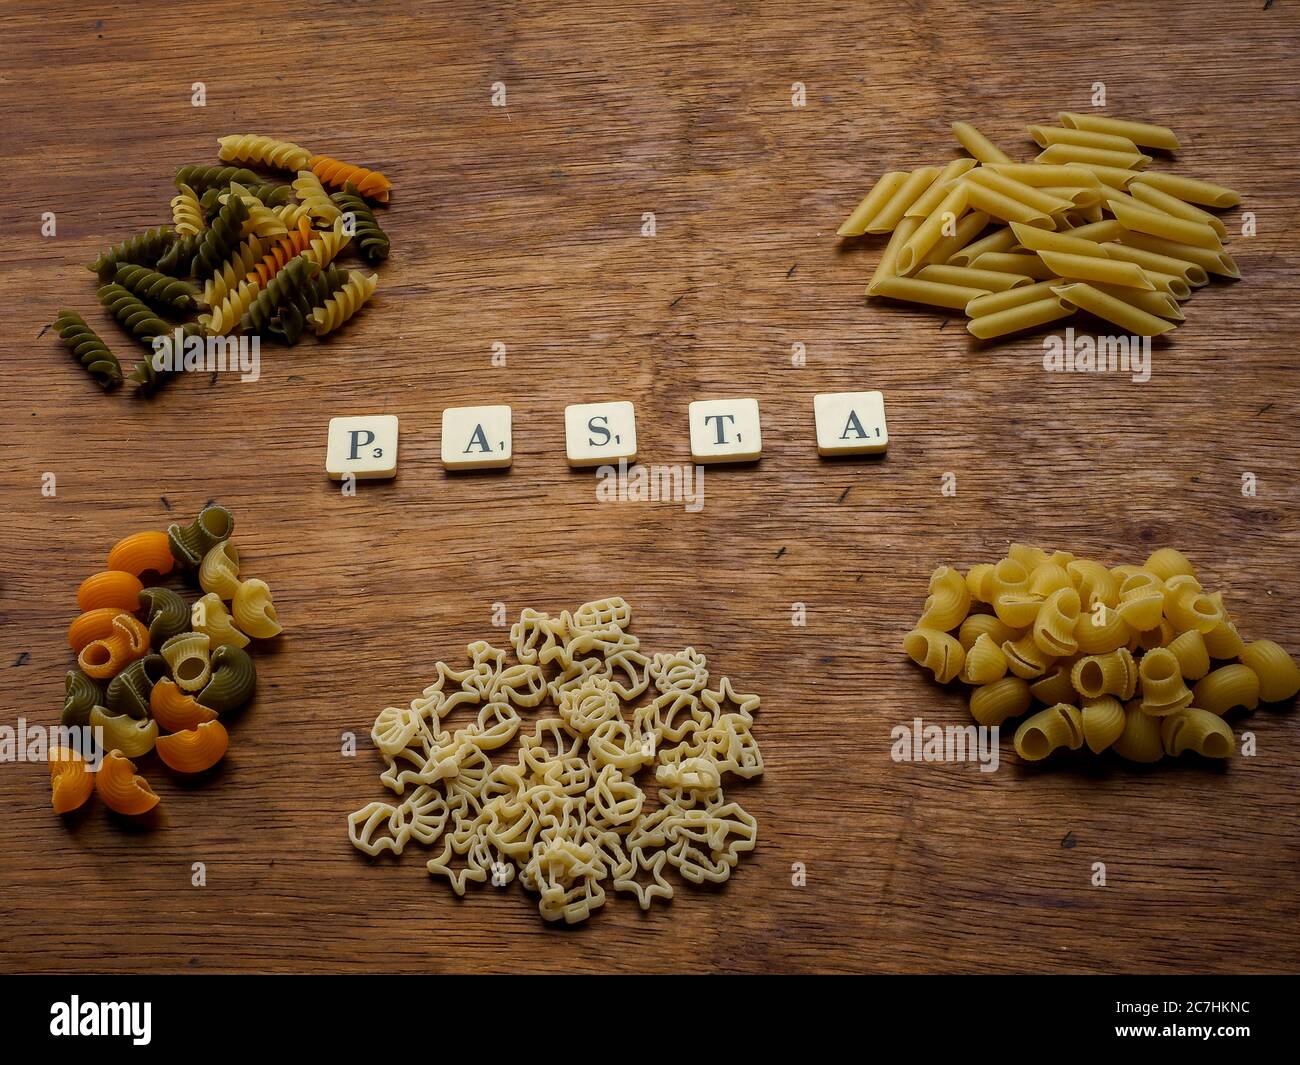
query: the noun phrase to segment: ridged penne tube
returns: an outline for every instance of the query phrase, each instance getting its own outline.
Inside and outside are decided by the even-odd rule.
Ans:
[[[133,816],[143,814],[157,805],[160,800],[149,786],[145,778],[137,774],[135,765],[120,751],[110,750],[105,757],[99,771],[95,775],[95,787],[102,801],[113,811]]]
[[[1035,282],[1058,279],[1036,255],[1027,253],[999,253],[985,252],[976,257],[969,268],[978,271],[1005,273],[1025,277]]]
[[[967,189],[963,182],[958,182],[922,222],[899,252],[895,266],[900,275],[909,274],[917,268],[926,255],[945,234],[945,227],[955,227],[967,208]]]
[[[981,289],[991,292],[1005,291],[1009,289],[1030,286],[1034,280],[1028,276],[975,268],[944,265],[927,265],[920,268],[914,275],[916,279]]]
[[[1075,163],[1082,163],[1128,170],[1141,171],[1152,161],[1152,157],[1139,152],[1133,153],[1103,149],[1074,144],[1058,143],[1049,146],[1035,157],[1035,161],[1046,164],[1067,165]]]
[[[137,719],[125,714],[110,714],[104,707],[94,707],[90,714],[89,723],[92,728],[102,729],[102,746],[105,751],[117,750],[129,758],[139,757],[153,750],[158,734],[158,723],[151,718]]]
[[[1048,706],[1063,702],[1070,703],[1077,699],[1078,694],[1072,683],[1070,667],[1064,665],[1056,665],[1042,677],[1032,682],[1029,686],[1034,699]]]
[[[1037,252],[1046,265],[1058,275],[1070,281],[1093,281],[1151,291],[1156,289],[1143,269],[1131,263],[1113,260],[1105,256],[1083,255],[1057,251],[1041,250]]]
[[[958,632],[958,639],[964,649],[969,650],[981,635],[988,635],[999,648],[1003,642],[1018,639],[1023,633],[1008,626],[992,614],[971,614],[962,622]]]
[[[1155,716],[1165,716],[1183,709],[1193,703],[1193,693],[1187,687],[1182,677],[1177,657],[1165,647],[1157,647],[1146,652],[1138,663],[1139,689],[1142,697],[1141,708],[1143,712]]]
[[[248,636],[238,629],[225,605],[216,593],[210,591],[194,603],[191,609],[191,625],[194,631],[206,635],[210,640],[212,647],[227,646],[243,648],[250,642]]]
[[[213,719],[217,716],[215,711],[198,703],[191,694],[184,693],[170,678],[164,678],[154,685],[150,698],[150,712],[161,728],[171,732],[177,732],[195,728],[204,722]]]
[[[213,720],[202,723],[195,728],[157,738],[156,749],[159,757],[168,767],[178,772],[190,774],[205,771],[220,761],[227,751],[229,739],[227,731],[220,721]]]
[[[226,163],[243,162],[258,163],[294,172],[307,168],[311,156],[308,151],[292,143],[258,135],[245,134],[219,137],[219,158]]]
[[[1112,746],[1124,732],[1126,723],[1126,714],[1122,703],[1113,696],[1102,696],[1097,698],[1085,699],[1081,712],[1084,740],[1090,750],[1097,754]]]
[[[1236,190],[1219,185],[1166,172],[1153,172],[1141,174],[1142,181],[1152,187],[1169,195],[1188,202],[1221,209],[1241,205],[1241,196]]]
[[[972,242],[986,227],[990,220],[988,215],[979,211],[971,211],[961,216],[950,235],[942,237],[927,253],[922,261],[924,265],[960,265],[949,261],[951,256]]]
[[[1053,144],[1064,143],[1131,154],[1142,154],[1136,144],[1129,138],[1115,134],[1075,129],[1070,127],[1060,126],[1031,125],[1025,129],[1040,148],[1047,148]]]
[[[996,595],[993,605],[996,616],[1008,626],[1023,633],[1027,629],[1032,626],[1043,604],[1043,597],[1026,591],[1006,591]]]
[[[88,577],[79,586],[76,597],[78,608],[84,612],[105,607],[133,611],[138,607],[139,595],[143,587],[138,577],[126,571],[109,569]]]
[[[207,683],[210,676],[210,639],[205,633],[193,632],[174,636],[162,645],[159,652],[167,662],[179,687],[188,692],[198,691]]]
[[[970,593],[963,576],[954,568],[947,566],[940,566],[933,571],[929,580],[928,593],[921,617],[916,627],[922,629],[936,629],[948,633],[959,626],[970,612]]]
[[[904,277],[886,277],[873,284],[870,295],[894,299],[931,306],[962,310],[970,300],[989,291],[984,289],[944,284]]]
[[[958,641],[949,634],[935,630],[917,628],[908,633],[903,642],[903,651],[917,664],[930,671],[939,683],[948,683],[959,674],[964,663],[965,652]]]
[[[1082,610],[1075,628],[1075,636],[1079,652],[1087,654],[1105,654],[1126,646],[1129,640],[1131,631],[1116,609],[1099,602]]]
[[[1104,219],[1104,220],[1070,228],[1062,231],[1073,237],[1084,239],[1103,244],[1117,240],[1128,232],[1115,219]],[[1108,255],[1111,254],[1108,247]]]
[[[1058,232],[1039,229],[1019,223],[1013,223],[1010,227],[1021,247],[1034,252],[1046,251],[1095,258],[1108,259],[1109,255],[1104,246],[1095,241],[1080,237],[1069,231]]]
[[[1045,652],[1035,640],[1031,632],[1014,641],[1006,642],[1000,647],[1007,659],[1009,671],[1017,676],[1028,680],[1043,676],[1055,662],[1055,657]]]
[[[926,218],[938,207],[947,193],[951,184],[959,178],[976,167],[977,161],[973,159],[960,158],[951,161],[942,168],[931,184],[911,205],[905,213],[905,217],[913,217]]]
[[[1210,670],[1210,657],[1202,634],[1193,628],[1181,633],[1167,645],[1168,650],[1177,658],[1180,672],[1185,680],[1195,681],[1204,677]]]
[[[968,333],[982,340],[990,339],[1033,328],[1071,316],[1076,312],[1075,308],[1054,294],[1039,300],[972,318],[967,325]]]
[[[1041,760],[1060,748],[1079,749],[1084,742],[1082,715],[1078,708],[1069,704],[1061,703],[1041,711],[1024,720],[1016,731],[1014,745],[1018,754],[1027,761]]]
[[[1165,718],[1161,721],[1161,735],[1166,754],[1177,756],[1189,750],[1210,758],[1228,758],[1236,747],[1231,728],[1219,717],[1196,707],[1191,707],[1186,710]]]
[[[1062,279],[1055,278],[1038,283],[998,292],[993,292],[975,298],[966,305],[965,312],[968,317],[976,318],[1032,303],[1050,297],[1055,298],[1051,287],[1065,283]],[[986,255],[1003,253],[982,253],[975,261],[981,261]]]
[[[242,649],[224,644],[215,650],[212,656],[210,678],[196,697],[196,702],[221,714],[226,714],[240,708],[251,698],[256,686],[256,671],[250,656]]]
[[[1103,198],[1101,188],[1085,185],[1075,185],[1073,186],[1043,186],[1043,192],[1058,199],[1067,201],[1077,208],[1091,208],[1100,206]]]
[[[1228,238],[1227,229],[1220,218],[1177,197],[1169,195],[1151,184],[1140,180],[1135,180],[1130,185],[1128,191],[1132,198],[1166,214],[1192,222],[1208,226],[1213,229],[1221,242],[1226,242]]]
[[[1204,267],[1194,263],[1108,240],[1103,245],[1110,257],[1135,263],[1148,271],[1148,277],[1153,272],[1179,276],[1193,287],[1201,287],[1208,283],[1208,274]]]
[[[1180,323],[1185,317],[1178,305],[1178,300],[1175,295],[1158,287],[1152,291],[1094,281],[1092,285],[1099,291],[1106,295],[1122,301],[1146,313]],[[1152,276],[1148,270],[1147,276],[1150,280]]]
[[[927,166],[912,171],[871,220],[867,224],[866,233],[884,233],[891,232],[904,216],[907,210],[932,183],[939,173],[939,167]]]
[[[1107,206],[1116,219],[1130,231],[1149,235],[1179,243],[1216,251],[1221,250],[1222,244],[1216,231],[1206,224],[1176,217],[1154,209],[1149,210],[1131,203],[1126,203],[1113,199],[1107,199]]]
[[[1150,314],[1113,297],[1082,281],[1076,281],[1054,288],[1054,292],[1063,299],[1070,303],[1119,326],[1128,332],[1140,336],[1158,336],[1174,328],[1173,323]]]
[[[995,218],[1008,222],[1019,222],[1045,229],[1056,229],[1056,222],[1049,213],[1041,211],[985,185],[970,181],[969,175],[960,180],[956,187],[965,187],[969,207],[982,211]]]
[[[231,612],[235,625],[248,636],[260,639],[268,639],[280,634],[283,628],[278,621],[269,586],[261,579],[249,579],[239,585],[233,598]]]
[[[1259,679],[1260,698],[1268,703],[1280,702],[1290,698],[1300,692],[1300,667],[1280,645],[1271,640],[1261,639],[1249,643],[1241,653],[1241,662],[1253,671]]]
[[[989,684],[1003,677],[1007,671],[1006,657],[988,634],[981,634],[966,652],[963,668],[958,677],[965,683],[976,685]]]
[[[1222,250],[1216,251],[1133,231],[1126,231],[1120,239],[1121,244],[1163,255],[1198,265],[1210,273],[1235,279],[1240,278],[1240,271],[1228,253]]]
[[[1081,161],[1071,161],[1068,166],[1090,172],[1103,186],[1109,185],[1120,191],[1127,189],[1128,185],[1142,173],[1142,171]]]
[[[976,722],[987,727],[1000,725],[1008,719],[1023,714],[1031,706],[1032,698],[1028,684],[1024,679],[1014,676],[1006,676],[991,683],[974,688],[970,697],[970,711]]]
[[[1074,631],[1082,608],[1078,594],[1072,586],[1059,588],[1046,597],[1041,609],[1037,612],[1033,626],[1033,639],[1045,653],[1057,657],[1073,654],[1077,647]]]
[[[1175,151],[1181,146],[1173,131],[1167,127],[1153,124],[1120,119],[1088,113],[1062,112],[1058,116],[1058,122],[1069,128],[1125,137],[1141,147],[1157,148],[1168,151]]]
[[[1013,162],[1009,156],[996,147],[986,136],[970,123],[962,122],[953,122],[951,129],[956,140],[969,154],[980,162],[986,164],[1000,163],[1005,164]]]
[[[867,225],[880,211],[883,206],[901,187],[908,177],[908,171],[891,171],[885,173],[872,187],[837,230],[837,235],[842,237],[859,236],[865,234]]]
[[[234,542],[227,540],[213,546],[204,556],[199,568],[199,583],[205,592],[214,592],[224,600],[231,600],[239,587],[239,554]]]
[[[987,236],[968,244],[954,252],[947,259],[947,265],[968,266],[980,255],[986,252],[1007,252],[1016,246],[1016,239],[1010,229],[1004,227],[995,230]],[[987,219],[988,215],[978,211]]]
[[[1045,192],[1042,187],[1037,187],[1020,182],[1006,174],[990,169],[981,167],[972,171],[965,176],[964,180],[969,183],[983,185],[1009,198],[1045,214],[1051,215],[1067,209],[1072,206],[1072,202],[1055,197]]]
[[[56,814],[64,814],[79,808],[87,801],[94,788],[94,777],[87,769],[86,764],[80,753],[70,748],[52,747],[49,751],[48,757],[50,772],[52,806]]]
[[[1142,712],[1135,702],[1126,706],[1124,730],[1112,746],[1116,753],[1127,760],[1142,763],[1153,763],[1164,757],[1165,753],[1161,735],[1161,719]]]
[[[896,265],[898,254],[920,225],[922,220],[904,217],[891,235],[868,285],[867,295],[873,295],[877,284],[885,278],[896,276],[897,272]]]
[[[1258,675],[1243,663],[1235,663],[1213,670],[1195,684],[1192,692],[1194,705],[1211,713],[1221,715],[1231,708],[1240,707],[1252,710],[1257,707],[1261,694],[1261,683]]]
[[[1131,653],[1125,648],[1119,648],[1107,653],[1088,655],[1075,662],[1071,669],[1071,683],[1078,693],[1088,698],[1099,698],[1108,694],[1123,699],[1132,698],[1137,683],[1138,669]]]
[[[1023,184],[1041,188],[1055,186],[1087,185],[1096,188],[1100,187],[1100,180],[1091,172],[1062,165],[1008,163],[1010,164],[987,164],[988,169],[1011,178]]]

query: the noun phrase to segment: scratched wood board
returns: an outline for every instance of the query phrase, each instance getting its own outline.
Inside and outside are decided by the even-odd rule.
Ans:
[[[0,966],[6,971],[1293,971],[1298,962],[1300,723],[1292,707],[1263,709],[1237,723],[1257,735],[1256,758],[1135,768],[1109,758],[1020,765],[1004,740],[1002,766],[895,763],[889,733],[900,722],[964,723],[963,698],[928,682],[899,652],[933,566],[994,559],[1015,539],[1124,562],[1174,543],[1225,593],[1245,632],[1300,650],[1295,367],[1300,23],[1294,5],[1183,3],[1175,18],[1150,5],[955,4],[614,4],[597,13],[576,5],[261,4],[255,15],[217,5],[21,3],[0,14],[7,55],[0,93],[7,173],[0,212],[3,331],[3,722],[56,720],[76,586],[122,534],[187,519],[210,498],[233,508],[247,569],[272,585],[288,632],[259,662],[260,688],[212,779],[184,785],[153,768],[162,813],[145,829],[113,820],[98,805],[64,823],[50,812],[44,764],[4,763]],[[454,897],[415,846],[399,860],[369,861],[347,842],[346,813],[384,794],[367,728],[379,708],[409,700],[472,639],[495,639],[493,604],[559,610],[610,593],[627,597],[645,649],[700,648],[713,668],[764,699],[756,729],[768,772],[733,792],[760,820],[760,843],[723,889],[684,889],[646,915],[622,894],[582,928],[547,927],[519,886]],[[864,300],[879,243],[837,243],[833,230],[880,172],[952,158],[948,123],[964,118],[1028,159],[1023,125],[1088,107],[1103,81],[1110,113],[1168,121],[1185,139],[1177,169],[1240,187],[1259,233],[1231,245],[1246,278],[1198,291],[1172,341],[1156,344],[1151,379],[1043,372],[1041,335],[979,347],[958,318]],[[166,219],[175,166],[214,160],[216,135],[267,131],[388,172],[396,188],[383,222],[394,242],[374,303],[327,343],[265,348],[260,380],[191,375],[147,401],[97,391],[44,328],[59,307],[80,308],[120,355],[138,355],[97,308],[87,263],[99,248]],[[572,401],[625,397],[636,404],[643,462],[689,462],[686,403],[727,394],[758,398],[766,448],[759,465],[708,470],[699,513],[674,502],[598,503],[592,474],[565,467],[562,407]],[[400,474],[346,497],[323,474],[326,421],[345,413],[393,413],[401,419]],[[885,460],[821,461],[814,449],[812,395],[873,387],[885,391],[892,441]],[[448,477],[437,458],[441,409],[481,401],[514,406],[515,464],[508,472]],[[360,736],[356,758],[340,756],[344,733]]]

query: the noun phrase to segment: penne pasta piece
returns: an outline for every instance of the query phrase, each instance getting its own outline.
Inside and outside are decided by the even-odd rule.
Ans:
[[[1101,244],[1064,232],[1046,231],[1018,223],[1012,223],[1011,228],[1022,248],[1036,252],[1049,251],[1107,259],[1109,255]]]
[[[951,129],[958,143],[976,159],[985,164],[998,163],[1007,164],[1012,162],[1011,158],[1001,151],[983,134],[971,124],[963,122],[953,122]]]
[[[1123,226],[1113,219],[1103,219],[1105,220],[1061,231],[1070,236],[1098,242],[1104,242],[1118,240],[1126,231]]]
[[[1070,166],[1033,163],[1027,164],[1008,163],[1006,164],[986,164],[986,168],[1030,186],[1043,187],[1082,184],[1094,187],[1100,185],[1100,179],[1087,170]]]
[[[931,249],[921,261],[925,264],[937,264],[960,265],[949,262],[950,256],[969,244],[984,230],[990,220],[986,213],[979,211],[971,211],[962,216],[956,225],[955,230],[950,236],[942,237]]]
[[[906,211],[915,201],[933,182],[939,171],[938,167],[928,166],[912,171],[871,220],[866,225],[865,233],[882,233],[891,232],[903,217]]]
[[[1046,264],[1060,276],[1069,279],[1088,281],[1099,281],[1147,290],[1154,290],[1155,286],[1146,276],[1146,272],[1135,264],[1118,261],[1103,257],[1045,250],[1039,250],[1038,254]]]
[[[1035,161],[1048,164],[1067,165],[1073,163],[1084,163],[1124,170],[1141,170],[1152,161],[1152,157],[1138,152],[1115,151],[1072,144],[1058,143],[1047,147],[1035,157]]]
[[[1191,293],[1191,287],[1181,275],[1171,274],[1145,269],[1146,278],[1152,283],[1156,290],[1170,295],[1178,301],[1189,299]]]
[[[919,226],[910,239],[900,250],[895,266],[900,275],[910,274],[918,267],[924,257],[944,235],[944,229],[950,225],[954,227],[967,208],[968,189],[964,182],[959,182],[946,194],[941,202]]]
[[[1016,246],[1015,234],[1008,228],[1003,227],[984,237],[964,246],[951,254],[947,260],[947,265],[969,266],[977,256],[986,252],[1006,252]]]
[[[1088,171],[1096,177],[1099,182],[1108,184],[1124,190],[1141,172],[1136,170],[1080,161],[1075,161],[1068,164],[1070,167]]]
[[[939,205],[952,182],[953,182],[978,165],[975,159],[961,158],[952,161],[943,167],[933,182],[907,210],[905,216],[925,218]]]
[[[1157,189],[1170,195],[1189,202],[1211,207],[1224,208],[1241,205],[1241,195],[1231,188],[1196,179],[1189,178],[1165,172],[1158,172],[1144,176],[1147,183]]]
[[[997,292],[1019,287],[1030,286],[1034,280],[1026,275],[980,269],[972,267],[960,267],[945,265],[930,265],[922,268],[914,275],[917,279],[984,289],[991,292]]]
[[[1068,209],[1072,206],[1071,201],[1057,198],[1048,194],[1041,189],[1020,182],[1008,176],[989,169],[979,168],[967,175],[964,180],[984,185],[1010,198],[1049,215]]]
[[[968,204],[971,208],[983,211],[993,217],[1008,222],[1021,222],[1045,229],[1056,229],[1056,223],[1049,213],[1034,208],[986,185],[970,181],[969,176],[958,181],[958,187],[966,187]]]
[[[1102,192],[1099,187],[1091,186],[1076,185],[1074,186],[1045,186],[1041,188],[1043,192],[1060,200],[1065,200],[1077,207],[1091,207],[1100,205],[1102,201]]]
[[[1146,291],[1124,286],[1112,285],[1101,282],[1092,282],[1093,286],[1100,291],[1156,316],[1179,322],[1184,321],[1184,316],[1179,307],[1176,297],[1164,290]]]
[[[1180,146],[1176,135],[1168,127],[1092,114],[1069,112],[1061,112],[1058,116],[1058,121],[1068,128],[1126,137],[1140,147],[1157,148],[1168,151],[1176,151]]]
[[[1037,301],[1054,295],[1052,287],[1066,283],[1063,279],[1054,278],[1035,284],[991,293],[977,297],[968,303],[965,308],[965,313],[972,318],[981,317]]]
[[[1132,154],[1142,154],[1136,144],[1129,138],[1114,134],[1075,129],[1070,127],[1058,126],[1031,125],[1026,128],[1031,138],[1043,149],[1055,144],[1067,144]]]
[[[837,232],[838,236],[859,236],[865,234],[867,225],[879,212],[884,204],[899,190],[909,175],[904,171],[892,171],[884,174],[872,187],[850,215],[840,226]]]
[[[1074,282],[1054,288],[1054,292],[1063,299],[1138,336],[1153,336],[1160,335],[1174,328],[1172,323],[1141,310],[1111,296],[1084,282]]]
[[[867,294],[871,295],[876,284],[886,277],[896,276],[896,262],[898,254],[920,225],[920,219],[904,217],[894,230],[868,285]]]
[[[1054,295],[1025,304],[1011,307],[971,319],[967,327],[971,334],[980,339],[991,339],[1038,326],[1067,317],[1075,313],[1075,308]]]
[[[1146,234],[1181,243],[1218,251],[1222,246],[1217,234],[1210,226],[1176,217],[1157,210],[1149,210],[1137,205],[1109,199],[1107,205],[1118,221],[1131,231]]]
[[[1039,281],[1055,278],[1055,274],[1049,270],[1039,257],[1033,254],[1015,253],[999,253],[987,252],[977,256],[971,265],[974,270],[1000,272],[1021,275]],[[1035,229],[1035,232],[1049,232]]]
[[[889,277],[883,279],[874,286],[871,294],[926,305],[961,310],[975,297],[987,293],[987,289],[953,285],[902,277]]]
[[[1228,238],[1226,227],[1220,218],[1193,205],[1177,197],[1171,195],[1146,182],[1136,180],[1129,185],[1129,192],[1134,201],[1139,201],[1156,210],[1190,221],[1207,225],[1215,231],[1221,242],[1226,242]]]
[[[1118,240],[1122,244],[1198,265],[1210,273],[1233,278],[1240,278],[1240,272],[1230,255],[1222,249],[1216,252],[1210,249],[1184,244],[1163,238],[1133,231],[1126,231]]]

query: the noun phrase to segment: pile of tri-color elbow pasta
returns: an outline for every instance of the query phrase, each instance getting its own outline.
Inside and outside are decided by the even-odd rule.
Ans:
[[[985,340],[1049,324],[1084,310],[1135,336],[1156,336],[1172,330],[1184,317],[1179,305],[1214,275],[1235,280],[1241,273],[1224,247],[1228,232],[1221,219],[1203,208],[1225,209],[1242,203],[1237,191],[1201,180],[1145,168],[1155,160],[1144,148],[1168,153],[1180,148],[1176,134],[1164,126],[1063,111],[1059,126],[1029,125],[1028,133],[1043,149],[1032,162],[1016,162],[970,124],[953,123],[955,138],[972,157],[883,175],[838,230],[839,237],[891,234],[866,292],[870,295],[965,311],[970,334]]]

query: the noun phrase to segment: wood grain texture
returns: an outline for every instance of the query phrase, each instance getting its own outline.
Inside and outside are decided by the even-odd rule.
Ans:
[[[1164,543],[1181,545],[1229,600],[1246,632],[1300,651],[1295,368],[1300,24],[1294,5],[1181,3],[1175,18],[1146,3],[1091,5],[913,3],[621,3],[586,12],[581,5],[260,4],[255,17],[222,5],[18,3],[0,16],[7,54],[0,99],[8,165],[0,217],[0,290],[5,294],[0,645],[4,722],[57,717],[75,589],[120,535],[189,516],[209,498],[232,507],[247,568],[272,583],[287,627],[216,780],[186,788],[154,772],[166,814],[151,832],[121,826],[97,808],[66,826],[50,813],[44,765],[0,765],[0,969],[7,971],[1293,971],[1300,962],[1300,720],[1291,709],[1254,714],[1259,756],[1228,765],[1017,764],[984,775],[971,765],[895,765],[889,729],[918,715],[940,724],[967,720],[960,695],[930,686],[898,651],[935,564],[986,561],[1019,539],[1131,562]],[[625,595],[647,648],[700,647],[713,667],[764,698],[757,731],[769,770],[737,795],[760,820],[760,845],[722,891],[686,890],[647,916],[623,895],[576,931],[546,927],[518,887],[457,898],[425,874],[419,852],[372,864],[347,843],[345,814],[383,792],[367,728],[378,708],[410,698],[471,639],[493,638],[492,603],[558,610],[607,593]],[[834,229],[880,171],[951,158],[948,123],[961,117],[1028,157],[1022,125],[1088,106],[1093,82],[1105,81],[1112,113],[1168,121],[1185,139],[1178,169],[1242,188],[1260,233],[1232,244],[1246,280],[1198,292],[1172,342],[1157,348],[1152,380],[1043,373],[1038,337],[981,348],[944,315],[867,304],[862,293],[879,248],[837,244]],[[120,354],[136,352],[100,315],[85,264],[100,247],[166,218],[174,166],[213,159],[216,135],[267,131],[386,171],[396,186],[384,223],[394,242],[375,303],[328,344],[266,350],[261,381],[181,379],[149,403],[99,394],[43,327],[60,306],[80,307]],[[597,504],[592,477],[564,466],[562,405],[579,399],[632,398],[645,462],[688,462],[687,402],[728,393],[758,397],[767,451],[758,467],[709,470],[702,513],[667,504]],[[399,477],[344,498],[321,472],[329,416],[396,413],[402,425]],[[894,440],[884,462],[819,461],[810,420],[814,392],[883,388]],[[514,405],[515,465],[507,474],[446,477],[437,458],[441,408],[491,400]],[[355,760],[338,754],[346,730],[363,737]],[[39,236],[40,212],[57,212],[58,238]],[[1106,862],[1109,887],[1089,886],[1094,861]],[[193,81],[207,83],[207,107],[189,105]],[[508,369],[489,363],[496,340],[508,345]],[[42,472],[57,474],[57,498],[41,497]],[[656,212],[658,236],[638,235],[645,211]],[[1258,476],[1258,497],[1241,496],[1242,472]],[[196,861],[207,863],[207,888],[189,886]],[[791,83],[807,85],[807,107],[791,107]],[[807,627],[791,627],[793,602],[807,604]],[[489,106],[496,81],[507,85],[507,108]],[[807,367],[789,365],[793,343],[807,345]]]

